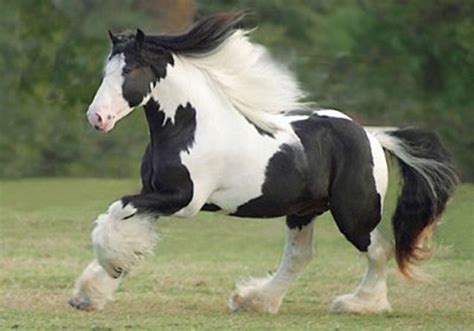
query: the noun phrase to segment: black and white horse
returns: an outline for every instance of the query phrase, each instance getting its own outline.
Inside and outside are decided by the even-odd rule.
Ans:
[[[149,127],[150,142],[142,159],[141,174],[143,187],[140,194],[126,196],[111,204],[107,212],[99,216],[91,234],[96,257],[77,280],[74,294],[69,303],[79,309],[101,309],[116,289],[124,275],[152,251],[156,241],[154,226],[158,216],[192,217],[202,210],[223,212],[236,217],[270,218],[286,216],[286,243],[284,255],[276,274],[239,284],[230,301],[231,310],[245,309],[276,313],[289,286],[313,257],[313,219],[329,210],[339,229],[348,241],[368,257],[368,269],[355,293],[337,297],[331,306],[335,312],[383,312],[391,309],[387,296],[386,279],[387,261],[394,255],[403,274],[410,275],[410,263],[422,257],[422,242],[439,218],[458,180],[448,155],[435,134],[419,129],[377,130],[373,133],[355,123],[347,116],[335,110],[316,110],[302,100],[304,95],[293,76],[271,58],[263,47],[250,42],[246,32],[236,28],[243,14],[217,14],[201,21],[182,35],[146,35],[139,29],[136,34],[110,35],[113,49],[108,57],[102,82],[87,113],[88,120],[96,129],[107,132],[135,108],[143,106]],[[378,229],[388,184],[388,170],[385,150],[397,158],[403,183],[392,220],[393,234],[384,237]]]

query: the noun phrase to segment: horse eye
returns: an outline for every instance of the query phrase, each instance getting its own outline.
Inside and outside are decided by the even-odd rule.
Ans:
[[[126,67],[124,68],[123,69],[123,73],[126,74],[130,73],[132,70],[131,68]]]

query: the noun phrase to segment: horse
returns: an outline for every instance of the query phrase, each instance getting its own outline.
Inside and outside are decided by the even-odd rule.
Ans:
[[[433,231],[457,185],[458,180],[451,158],[435,133],[419,128],[381,128],[372,130],[361,126],[342,112],[319,108],[305,100],[305,94],[292,73],[272,58],[264,47],[249,40],[250,31],[240,28],[244,13],[219,13],[200,20],[182,34],[146,35],[140,28],[134,33],[115,34],[109,31],[111,51],[107,58],[102,81],[87,111],[87,119],[95,129],[105,132],[112,130],[117,122],[138,107],[143,107],[149,130],[150,141],[144,153],[141,164],[142,189],[139,194],[126,195],[111,204],[106,212],[96,219],[91,236],[95,257],[76,281],[70,305],[81,310],[100,310],[108,302],[126,274],[152,252],[157,240],[155,229],[157,219],[162,216],[191,217],[201,211],[220,212],[234,217],[261,218],[286,217],[286,241],[282,260],[276,272],[263,278],[253,278],[238,284],[229,301],[231,311],[248,310],[276,314],[288,288],[313,257],[313,228],[316,217],[329,210],[339,230],[354,247],[367,257],[368,266],[360,284],[353,293],[335,297],[330,310],[339,313],[378,313],[391,311],[386,282],[387,262],[394,256],[402,274],[408,277],[417,277],[412,265],[428,253],[423,244]],[[397,160],[393,171],[399,171],[401,182],[389,236],[383,234],[380,227],[389,178],[388,159]]]

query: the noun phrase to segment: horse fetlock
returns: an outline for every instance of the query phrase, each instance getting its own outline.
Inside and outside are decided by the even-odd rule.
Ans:
[[[276,314],[278,311],[283,299],[285,292],[277,288],[271,286],[271,278],[267,278],[251,279],[243,283],[238,285],[236,290],[232,295],[229,302],[229,308],[235,312],[240,310],[253,311],[264,313]]]
[[[75,286],[72,298],[67,302],[73,307],[80,310],[84,310],[88,311],[93,310],[99,310],[103,308],[106,303],[112,299],[114,293],[120,282],[120,278],[115,279],[109,276],[109,275],[102,267],[97,260],[93,260],[86,268],[77,280]]]

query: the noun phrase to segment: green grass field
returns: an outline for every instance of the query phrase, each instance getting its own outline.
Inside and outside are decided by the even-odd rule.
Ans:
[[[86,179],[33,179],[1,183],[0,212],[0,329],[43,330],[138,330],[191,329],[299,330],[474,330],[474,186],[463,185],[451,203],[436,237],[439,249],[435,257],[423,267],[435,279],[431,284],[405,281],[397,272],[393,263],[389,276],[389,293],[394,311],[389,314],[372,316],[332,315],[327,310],[333,296],[353,291],[365,269],[365,260],[339,233],[329,215],[318,218],[315,235],[316,258],[290,289],[277,316],[246,312],[230,313],[225,305],[236,280],[250,276],[262,276],[277,267],[284,244],[284,220],[240,220],[205,212],[191,220],[161,219],[159,223],[160,242],[155,255],[149,258],[124,281],[115,301],[100,312],[83,312],[74,310],[66,304],[75,279],[92,257],[90,234],[92,222],[114,200],[124,194],[137,191],[137,181]]]

